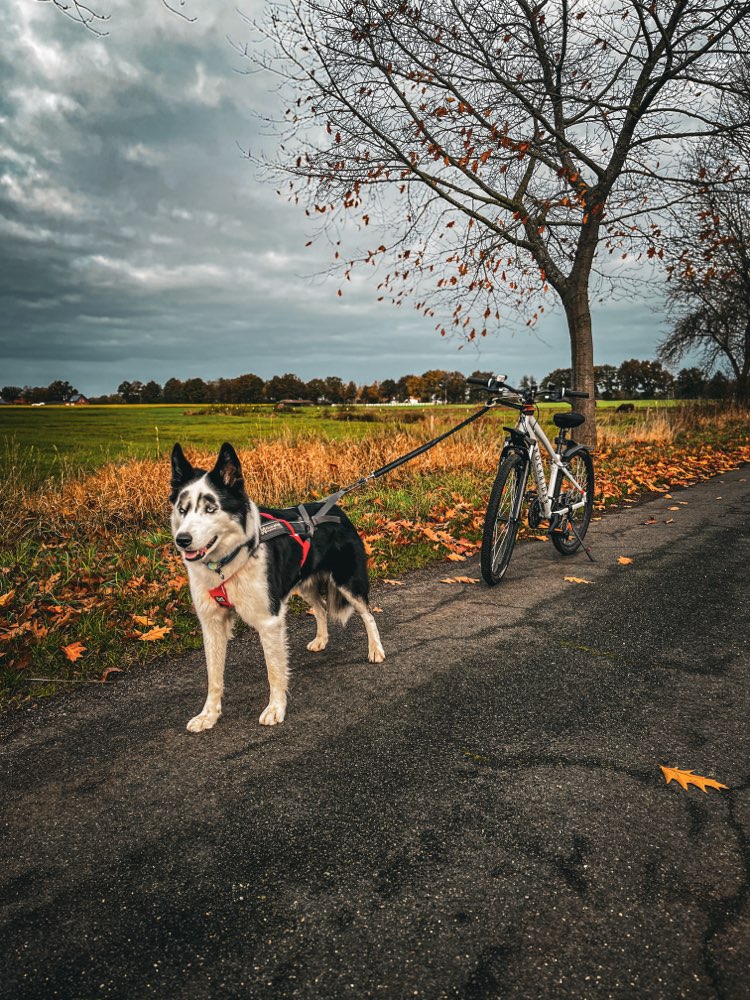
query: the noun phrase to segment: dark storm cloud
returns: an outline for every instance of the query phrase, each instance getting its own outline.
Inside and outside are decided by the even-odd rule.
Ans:
[[[170,14],[155,0],[111,1],[110,36],[99,39],[58,15],[50,5],[13,0],[0,48],[0,68],[5,82],[0,98],[0,384],[44,384],[54,378],[68,378],[85,392],[112,392],[123,378],[220,377],[253,370],[264,377],[290,369],[305,378],[333,373],[363,381],[433,368],[500,367],[539,374],[568,361],[567,340],[560,318],[548,321],[537,339],[525,332],[486,343],[480,357],[472,347],[457,354],[455,341],[440,340],[430,319],[376,302],[376,281],[364,276],[347,285],[345,298],[337,297],[338,279],[304,277],[328,267],[328,249],[304,249],[309,236],[303,214],[260,183],[240,149],[267,143],[250,109],[266,111],[273,100],[264,77],[236,73],[243,65],[225,37],[241,41],[249,31],[231,3],[217,2],[192,25]],[[653,321],[647,310],[629,311],[608,346],[603,337],[598,360],[618,361],[640,351],[635,345],[621,352],[621,335],[632,344],[634,327],[642,323],[647,354],[653,348]],[[242,7],[250,16],[264,5],[257,2]]]

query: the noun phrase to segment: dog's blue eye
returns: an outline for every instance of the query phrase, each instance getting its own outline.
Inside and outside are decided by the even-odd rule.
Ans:
[[[205,508],[206,513],[211,514],[215,512],[217,508],[214,506],[207,505]]]
[[[184,516],[186,513],[187,512],[185,508],[182,507],[178,507],[178,511],[180,515]]]

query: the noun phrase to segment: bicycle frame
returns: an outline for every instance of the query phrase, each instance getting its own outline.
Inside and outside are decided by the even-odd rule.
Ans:
[[[534,415],[520,412],[514,430],[531,439],[531,443],[525,443],[524,448],[527,459],[524,487],[519,496],[519,510],[514,512],[514,518],[518,518],[520,514],[520,505],[528,477],[528,469],[532,471],[536,484],[542,518],[551,521],[557,515],[564,515],[586,505],[585,491],[565,466],[560,455],[549,440]],[[552,500],[560,475],[570,481],[584,499],[576,503],[553,510]],[[551,464],[549,482],[546,482],[540,448],[540,443],[549,455]]]

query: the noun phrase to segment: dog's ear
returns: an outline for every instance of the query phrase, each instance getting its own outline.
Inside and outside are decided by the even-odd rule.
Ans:
[[[230,488],[244,487],[243,479],[240,461],[232,445],[224,442],[220,450],[215,467],[212,471],[212,476],[225,487]]]
[[[194,468],[186,458],[179,443],[176,443],[172,451],[171,460],[171,483],[173,491],[178,490],[183,484],[194,476]]]

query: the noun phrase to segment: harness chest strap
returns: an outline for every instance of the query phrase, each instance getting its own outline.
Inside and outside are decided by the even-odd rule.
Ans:
[[[209,595],[222,607],[230,609],[234,607],[234,606],[229,599],[224,582],[219,585],[209,590]]]
[[[295,530],[291,523],[281,518],[276,518],[269,514],[261,512],[260,516],[278,524],[279,530],[273,530],[277,525],[270,525],[261,527],[261,540],[267,540],[279,533],[288,532],[290,536],[300,544],[302,551],[300,570],[307,559],[311,543],[308,539],[303,539]],[[230,609],[234,607],[230,600],[226,590],[226,581],[222,581],[219,585],[209,590],[209,596],[215,600],[221,607]]]

